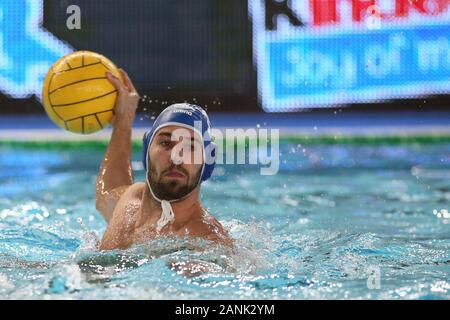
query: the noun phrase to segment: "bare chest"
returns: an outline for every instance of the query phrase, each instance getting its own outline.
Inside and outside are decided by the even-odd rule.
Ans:
[[[141,225],[136,227],[133,233],[133,243],[142,243],[153,239],[160,236],[176,236],[183,237],[190,236],[194,237],[203,236],[206,234],[206,230],[201,225],[197,223],[191,222],[181,225],[172,224],[170,223],[166,226],[161,229],[159,233],[157,232],[156,227],[157,221],[160,217],[154,217]]]

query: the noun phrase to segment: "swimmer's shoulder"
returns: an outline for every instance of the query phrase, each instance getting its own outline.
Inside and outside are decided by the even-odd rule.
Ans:
[[[101,204],[105,207],[112,211],[116,208],[133,199],[141,196],[143,191],[145,187],[145,183],[139,182],[140,183],[135,183],[131,185],[125,185],[115,188],[110,191],[106,193],[106,195]],[[111,217],[108,218],[107,221],[109,221]]]
[[[145,186],[145,183],[135,183],[129,186],[122,194],[118,202],[114,212],[113,216],[119,216],[124,219],[124,216],[127,211],[130,212],[129,208],[132,206],[137,208],[140,204]]]
[[[204,233],[205,231],[204,237],[214,242],[222,244],[231,246],[233,245],[233,241],[228,232],[223,226],[211,213],[204,209],[204,212],[203,216],[202,221],[204,228]]]
[[[209,228],[214,228],[223,229],[223,227],[221,224],[208,210],[204,209],[203,210],[202,221],[206,224],[204,225],[211,227]]]
[[[143,182],[138,182],[128,186],[127,187],[124,191],[121,196],[121,200],[126,201],[128,201],[142,198],[142,195],[145,190],[146,184]]]
[[[136,222],[138,221],[141,204],[142,193],[146,184],[136,183],[127,187],[121,196],[116,206],[111,220],[108,225],[100,245],[100,250],[107,250],[119,248],[124,249],[130,246],[133,242],[133,233],[136,227]]]
[[[145,182],[139,182],[132,184],[127,191],[134,196],[136,196],[141,197],[147,186]]]

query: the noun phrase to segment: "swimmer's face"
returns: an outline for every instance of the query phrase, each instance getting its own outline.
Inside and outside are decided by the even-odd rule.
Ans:
[[[203,146],[199,136],[191,129],[184,128],[177,126],[168,126],[162,128],[156,132],[148,151],[149,161],[148,179],[152,190],[159,199],[166,200],[173,200],[181,198],[196,188],[201,174]],[[176,141],[172,141],[172,135],[180,138]]]

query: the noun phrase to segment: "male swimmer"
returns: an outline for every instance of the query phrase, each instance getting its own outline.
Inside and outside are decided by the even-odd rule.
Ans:
[[[212,142],[208,139],[210,131],[210,123],[206,112],[198,106],[187,104],[175,104],[165,109],[156,119],[152,128],[143,137],[143,162],[146,173],[146,182],[134,182],[131,164],[131,139],[132,127],[139,99],[139,95],[127,74],[121,70],[123,82],[109,72],[107,77],[118,91],[115,113],[112,123],[113,128],[111,138],[96,181],[96,207],[107,221],[108,225],[100,244],[100,250],[125,249],[136,243],[141,243],[159,236],[167,235],[201,237],[221,244],[232,245],[232,240],[222,225],[209,213],[203,207],[199,200],[200,184],[211,176],[214,166],[214,152],[206,152]],[[201,161],[180,161],[174,158],[174,148],[196,152],[201,151]],[[184,134],[177,139],[172,139],[175,132]],[[195,124],[201,124],[201,133]],[[193,159],[189,156],[182,159]]]

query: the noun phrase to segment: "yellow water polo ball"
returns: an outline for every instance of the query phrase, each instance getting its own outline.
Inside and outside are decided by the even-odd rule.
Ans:
[[[52,66],[45,77],[42,95],[42,103],[49,117],[60,127],[71,132],[82,134],[89,134],[101,130],[109,125],[113,116],[117,95],[117,90],[106,77],[106,72],[109,71],[118,78],[122,78],[118,69],[111,61],[102,55],[88,51],[77,51],[61,58]]]

